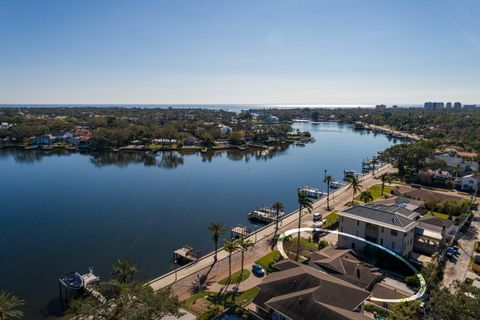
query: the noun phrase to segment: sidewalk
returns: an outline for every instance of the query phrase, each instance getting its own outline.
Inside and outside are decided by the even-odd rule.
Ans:
[[[159,277],[147,283],[155,290],[157,290],[170,285],[180,298],[188,296],[197,274],[202,275],[208,273],[208,282],[215,282],[227,276],[228,274],[228,253],[222,249],[218,250],[218,261],[214,264],[214,256],[213,252],[203,257],[196,262],[178,269],[176,273],[173,271]],[[245,252],[245,266],[250,266],[254,261],[263,256],[271,250],[268,240],[273,234],[275,230],[275,225],[271,224],[250,235],[248,239],[254,242],[256,241],[254,248]],[[330,193],[330,206],[332,211],[341,209],[347,203],[352,199],[352,191],[345,187]],[[298,209],[284,217],[279,233],[295,227],[298,222]],[[330,212],[326,210],[326,197],[314,202],[312,212],[320,212],[324,216]],[[366,189],[375,184],[381,183],[377,179],[372,177],[371,173],[361,178],[363,189]],[[240,253],[238,252],[232,255],[232,273],[240,269]],[[302,225],[310,225],[312,220],[311,215],[305,212],[302,215]],[[389,165],[386,165],[375,172],[376,176],[386,172],[391,172],[395,170]]]

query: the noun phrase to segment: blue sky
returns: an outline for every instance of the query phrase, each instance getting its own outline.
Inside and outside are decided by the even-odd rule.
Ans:
[[[429,100],[480,103],[480,1],[476,0],[362,0],[221,0],[173,0],[169,1],[151,0],[124,1],[120,0],[0,0],[0,103],[261,103],[284,104],[341,104],[420,103]]]

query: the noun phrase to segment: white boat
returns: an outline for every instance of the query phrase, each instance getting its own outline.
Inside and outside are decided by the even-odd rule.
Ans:
[[[254,210],[248,213],[248,217],[250,220],[254,220],[266,223],[268,223],[276,221],[277,217],[277,216],[276,210],[273,209],[268,207],[263,207],[263,208],[256,210]],[[279,218],[286,214],[285,213],[284,211],[280,211],[279,214]]]
[[[327,195],[327,193],[322,191],[319,189],[307,186],[303,186],[297,189],[299,190],[297,191],[305,193],[309,198],[319,199]]]

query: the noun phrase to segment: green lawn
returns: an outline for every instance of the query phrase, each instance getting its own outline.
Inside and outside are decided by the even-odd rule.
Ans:
[[[338,220],[338,213],[339,212],[335,211],[331,213],[325,218],[327,220],[323,228],[328,228],[334,223]]]
[[[280,251],[274,250],[273,251],[267,254],[256,261],[254,262],[262,266],[264,270],[268,271],[266,272],[271,272],[270,264],[278,261],[282,258],[279,252]]]
[[[381,184],[378,184],[371,187],[364,191],[370,191],[372,195],[374,201],[382,197],[381,192]],[[390,192],[394,190],[394,188],[390,186],[385,185],[384,190],[384,195],[386,194],[390,194]],[[360,201],[359,197],[360,197],[359,193],[355,198],[355,200]]]
[[[193,306],[197,300],[205,297],[209,294],[208,293],[204,291],[200,291],[200,292],[193,294],[188,298],[182,302],[183,306],[187,309],[192,310],[194,309]]]
[[[448,219],[448,214],[445,214],[437,212],[428,211],[428,214],[427,215],[433,216],[443,219]]]
[[[235,297],[234,302],[235,300],[235,303],[244,307],[250,303],[258,294],[260,291],[260,289],[256,287],[249,289],[246,291]]]
[[[243,269],[243,274],[239,271],[236,272],[232,274],[231,280],[230,283],[234,284],[238,283],[239,280],[241,275],[242,275],[241,280],[240,282],[241,282],[247,279],[250,275],[250,271],[246,269]],[[228,282],[228,275],[227,277],[219,281],[217,282],[222,285],[226,285]]]
[[[302,237],[300,237],[300,245],[303,246],[310,248],[314,250],[316,250],[318,246],[312,239],[309,243],[308,239],[306,239]],[[289,241],[296,244],[298,238],[296,237],[294,238],[293,238]]]

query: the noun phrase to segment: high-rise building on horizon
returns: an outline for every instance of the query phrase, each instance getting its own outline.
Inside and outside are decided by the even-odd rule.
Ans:
[[[444,102],[425,102],[424,104],[424,108],[428,110],[434,110],[443,109],[444,107]]]
[[[449,109],[453,108],[452,107],[452,103],[451,102],[447,102],[446,104],[446,108]]]
[[[454,105],[454,109],[461,109],[462,105],[460,102],[455,102]]]

